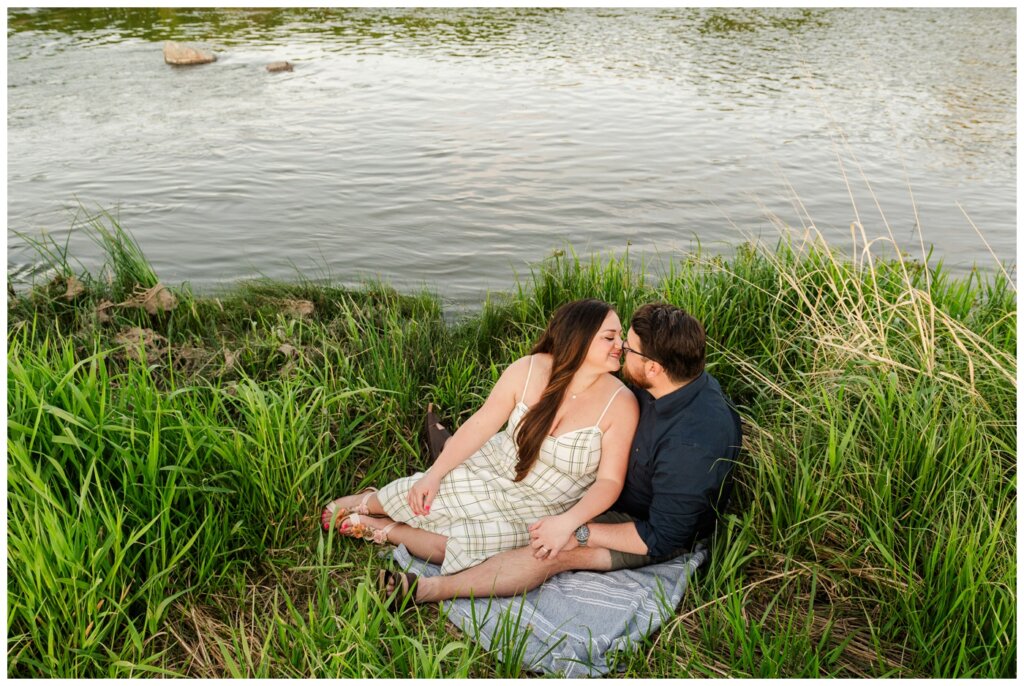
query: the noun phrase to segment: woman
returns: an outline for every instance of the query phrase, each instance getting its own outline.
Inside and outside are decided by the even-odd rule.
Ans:
[[[621,367],[622,325],[611,306],[594,298],[567,303],[558,309],[530,355],[509,365],[481,408],[456,431],[428,471],[395,481],[380,489],[336,499],[326,507],[321,519],[325,529],[333,524],[341,534],[404,545],[417,557],[441,563],[443,573],[455,573],[502,551],[531,544],[531,531],[541,545],[541,555],[556,554],[568,542],[575,529],[612,505],[621,491],[631,443],[639,416],[635,398],[613,374]]]

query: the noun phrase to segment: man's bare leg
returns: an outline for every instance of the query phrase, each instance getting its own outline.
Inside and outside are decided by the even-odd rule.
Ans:
[[[609,550],[601,548],[576,548],[560,553],[555,560],[536,560],[532,548],[525,547],[501,553],[475,566],[455,574],[431,577],[420,577],[416,587],[416,602],[434,602],[459,597],[513,596],[535,588],[551,576],[568,570],[583,570],[606,571],[611,568],[611,556]]]

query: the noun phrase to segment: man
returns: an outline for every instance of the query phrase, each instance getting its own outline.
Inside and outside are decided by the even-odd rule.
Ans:
[[[731,490],[730,471],[739,454],[741,440],[740,419],[723,394],[717,381],[705,371],[705,331],[697,320],[680,308],[666,304],[647,304],[635,311],[623,350],[622,378],[630,384],[639,401],[640,417],[632,447],[623,491],[611,510],[576,529],[575,536],[561,551],[550,552],[535,539],[530,547],[504,552],[457,574],[417,579],[413,576],[382,572],[381,583],[390,594],[397,584],[405,596],[415,580],[414,602],[434,602],[455,597],[510,596],[535,588],[552,575],[569,570],[607,571],[643,566],[676,557],[713,532],[720,503],[725,504]]]

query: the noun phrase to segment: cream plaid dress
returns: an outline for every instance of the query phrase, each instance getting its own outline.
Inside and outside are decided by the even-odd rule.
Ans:
[[[560,514],[578,502],[595,479],[601,455],[602,432],[599,425],[614,398],[625,386],[621,386],[612,394],[596,424],[545,439],[535,465],[521,482],[514,481],[518,457],[514,434],[528,407],[522,400],[514,407],[505,429],[494,436],[477,451],[443,478],[428,515],[418,516],[413,514],[407,500],[409,490],[424,474],[420,473],[390,483],[378,491],[378,498],[390,518],[448,537],[441,573],[450,574],[475,565],[500,552],[529,545],[528,527],[542,517]],[[533,365],[532,357],[523,394],[525,398]]]

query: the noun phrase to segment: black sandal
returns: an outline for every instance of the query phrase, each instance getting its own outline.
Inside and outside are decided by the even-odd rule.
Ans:
[[[417,604],[415,597],[415,586],[419,576],[410,572],[396,572],[386,569],[381,569],[378,575],[378,588],[382,595],[388,596],[389,593],[387,589],[389,584],[393,586],[388,604],[388,609],[393,612],[397,612],[402,608],[404,601],[408,600],[409,604],[413,605]]]
[[[433,409],[433,402],[428,405],[425,421],[429,451],[429,464],[433,464],[442,451],[446,442],[452,435],[448,430],[440,426],[440,419]]]

